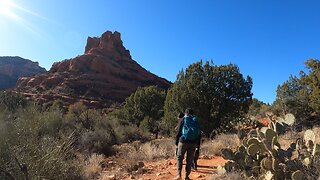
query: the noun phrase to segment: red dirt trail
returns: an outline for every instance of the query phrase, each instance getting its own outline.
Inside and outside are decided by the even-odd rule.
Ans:
[[[126,179],[130,179],[151,180],[168,180],[172,179],[176,176],[177,172],[176,162],[175,158],[170,160],[164,160],[150,163],[146,163],[144,167],[143,166],[144,172],[140,174],[132,175],[129,177],[124,178]],[[200,180],[204,180],[211,179],[217,176],[217,171],[216,173],[217,166],[222,165],[224,165],[226,161],[222,157],[216,156],[209,159],[210,158],[203,158],[203,157],[198,160],[198,167],[196,171],[194,170],[193,169],[189,177],[191,179]],[[185,164],[184,162],[182,174],[182,178],[184,178],[184,172]]]

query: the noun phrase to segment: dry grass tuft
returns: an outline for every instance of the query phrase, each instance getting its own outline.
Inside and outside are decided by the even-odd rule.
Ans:
[[[289,131],[284,134],[279,136],[279,142],[281,146],[282,149],[287,149],[289,147],[291,143],[296,142],[297,139],[299,138],[303,138],[304,134],[304,133],[307,129],[303,130],[305,131],[297,132],[293,131]],[[312,129],[315,134],[316,138],[316,143],[319,144],[320,142],[320,127],[313,127]]]
[[[278,141],[282,149],[286,149],[289,148],[291,143],[296,142],[297,138],[301,137],[300,133],[292,131],[289,131],[284,134],[279,136],[279,137]]]
[[[240,173],[232,172],[231,173],[227,173],[223,175],[220,175],[216,177],[212,177],[211,180],[242,180],[245,178],[243,177],[242,177]]]
[[[158,139],[160,140],[156,140],[143,144],[140,148],[141,155],[143,156],[144,160],[151,161],[159,159],[166,159],[174,157],[175,148],[174,141],[171,139]]]
[[[102,171],[102,166],[101,166],[105,158],[104,155],[97,154],[93,153],[85,162],[85,165],[83,170],[84,172],[85,177],[88,179],[97,179]]]
[[[229,148],[234,149],[238,146],[240,145],[240,140],[236,134],[221,134],[217,136],[213,140],[207,141],[204,142],[201,146],[200,151],[202,155],[210,156],[211,155],[221,155],[221,152],[220,152],[222,148]]]

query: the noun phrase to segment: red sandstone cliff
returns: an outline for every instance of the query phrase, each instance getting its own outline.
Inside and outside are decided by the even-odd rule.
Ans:
[[[24,76],[29,76],[46,72],[47,71],[43,68],[39,66],[38,62],[34,62],[30,60],[26,59],[16,56],[3,56],[1,57],[0,58],[0,90],[4,90],[6,89],[13,88],[15,85],[19,77]]]
[[[172,83],[149,72],[139,65],[136,61],[132,60],[130,53],[123,45],[120,33],[107,31],[100,37],[88,38],[84,54],[68,60],[54,63],[51,68],[47,73],[30,77],[20,77],[16,86],[16,90],[36,99],[41,102],[49,102],[55,99],[61,99],[66,102],[73,103],[78,101],[82,101],[89,106],[98,107],[104,107],[109,105],[113,102],[121,102],[139,87],[155,85],[163,89],[168,89]]]

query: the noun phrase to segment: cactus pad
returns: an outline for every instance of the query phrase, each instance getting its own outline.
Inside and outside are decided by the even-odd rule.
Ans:
[[[221,150],[222,156],[224,159],[230,160],[234,160],[235,156],[231,149],[227,148],[225,148]]]
[[[248,139],[247,143],[250,147],[251,144],[258,144],[261,142],[256,138],[251,138],[249,139]]]
[[[293,172],[291,176],[292,180],[302,180],[303,178],[303,174],[300,170],[296,170],[298,171]]]
[[[289,113],[287,114],[286,114],[284,119],[283,122],[284,123],[290,126],[292,126],[295,122],[295,116],[293,114]]]
[[[304,134],[304,141],[307,142],[312,141],[314,145],[315,141],[315,137],[316,139],[314,132],[313,131],[309,129],[310,130],[306,130]]]
[[[247,153],[252,156],[253,156],[258,152],[260,151],[260,147],[259,144],[253,143],[254,144],[250,144],[247,150]]]
[[[266,139],[271,142],[272,142],[273,137],[277,136],[276,132],[275,131],[271,129],[267,129],[266,132]]]

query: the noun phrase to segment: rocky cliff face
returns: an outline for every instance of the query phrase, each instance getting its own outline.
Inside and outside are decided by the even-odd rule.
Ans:
[[[120,33],[107,31],[100,37],[88,37],[84,54],[68,60],[54,63],[51,68],[47,73],[31,77],[23,77],[18,80],[16,90],[22,92],[26,95],[34,98],[41,102],[48,102],[57,99],[61,99],[66,102],[71,103],[81,101],[89,106],[96,107],[104,107],[108,106],[113,102],[121,102],[139,87],[155,85],[166,90],[172,83],[149,72],[139,65],[136,61],[132,60],[130,53],[123,45],[121,38]]]
[[[19,77],[24,76],[31,76],[37,74],[46,72],[47,71],[43,68],[39,66],[38,62],[34,62],[30,60],[15,56],[2,56],[4,57],[0,57],[0,90],[3,90],[8,89],[14,87]]]

